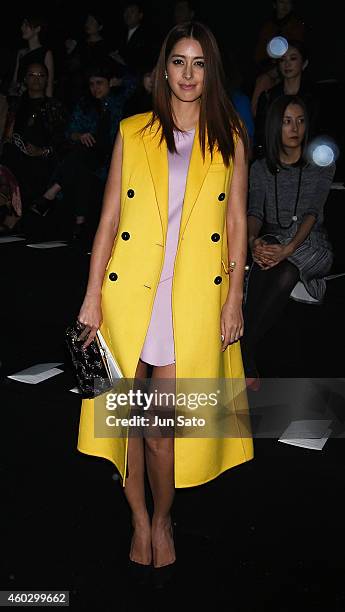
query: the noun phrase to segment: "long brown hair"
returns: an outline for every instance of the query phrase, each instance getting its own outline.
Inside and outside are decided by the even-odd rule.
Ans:
[[[220,151],[225,165],[229,166],[230,158],[234,158],[236,141],[238,137],[242,140],[247,156],[248,148],[248,138],[246,129],[239,118],[226,92],[225,85],[225,76],[218,44],[212,32],[204,25],[198,22],[189,22],[173,27],[167,35],[162,45],[155,71],[153,87],[153,115],[149,122],[144,126],[143,131],[151,129],[158,120],[158,131],[161,127],[160,144],[165,138],[169,152],[176,152],[173,130],[177,129],[173,118],[170,89],[167,81],[164,77],[168,58],[173,48],[178,41],[184,38],[191,38],[199,42],[202,48],[205,61],[205,67],[203,89],[200,103],[199,126],[199,138],[202,154],[205,159],[206,138],[211,157],[215,148]]]

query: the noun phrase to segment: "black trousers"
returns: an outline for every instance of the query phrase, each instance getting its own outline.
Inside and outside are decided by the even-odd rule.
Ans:
[[[295,265],[285,259],[277,265],[267,270],[262,270],[258,264],[254,263],[249,276],[246,299],[244,307],[244,335],[241,341],[241,346],[244,369],[247,377],[257,377],[256,358],[257,345],[278,320],[288,302],[290,294],[299,279],[299,271]]]
[[[88,216],[94,212],[95,207],[99,208],[98,196],[102,192],[103,182],[93,173],[100,166],[104,160],[104,152],[94,147],[88,148],[82,145],[75,145],[58,167],[51,180],[51,185],[55,182],[61,186],[64,194],[73,207],[75,216]]]
[[[11,143],[4,144],[4,148],[1,163],[9,168],[16,178],[20,188],[23,210],[24,211],[31,205],[34,200],[45,192],[50,179],[58,164],[58,160],[54,155],[46,157],[37,156],[37,157],[27,155],[20,150],[17,146]]]

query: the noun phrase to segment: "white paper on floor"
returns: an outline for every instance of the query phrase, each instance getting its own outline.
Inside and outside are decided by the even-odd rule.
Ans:
[[[71,389],[68,391],[78,394],[80,394],[80,392],[78,388],[79,387],[75,387]]]
[[[0,243],[8,243],[21,241],[25,241],[25,238],[21,237],[13,236],[1,236],[0,239]]]
[[[322,449],[332,432],[332,431],[329,427],[331,420],[299,420],[297,421],[292,421],[290,424],[280,437],[278,441],[295,446],[311,449],[322,450]],[[295,438],[296,434],[298,434],[299,438]]]
[[[41,382],[59,374],[64,371],[56,367],[64,364],[60,362],[61,363],[40,363],[15,373],[12,375],[7,376],[7,378],[17,381],[29,384],[37,384]]]
[[[323,438],[317,439],[287,439],[289,440],[279,439],[280,443],[281,442],[295,446],[315,450],[322,450],[325,444],[332,432],[329,428]]]
[[[63,247],[67,246],[67,243],[62,241],[49,241],[51,242],[32,243],[25,245],[28,247],[39,249],[45,249]]]

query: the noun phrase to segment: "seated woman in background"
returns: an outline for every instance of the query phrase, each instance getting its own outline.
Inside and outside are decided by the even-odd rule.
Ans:
[[[252,110],[254,118],[257,112],[258,99],[261,93],[270,89],[276,85],[281,79],[276,60],[269,57],[267,51],[267,45],[271,39],[277,36],[282,36],[287,39],[303,43],[305,39],[305,27],[303,21],[296,14],[294,10],[294,3],[290,0],[276,0],[273,3],[273,13],[272,18],[265,22],[261,28],[255,50],[255,55],[254,59],[257,66],[256,79],[254,89],[252,96]]]
[[[308,110],[310,136],[316,131],[316,123],[319,110],[319,104],[315,86],[307,77],[305,71],[309,63],[307,51],[304,45],[298,41],[289,40],[288,50],[278,61],[278,66],[282,79],[273,88],[261,93],[258,100],[255,124],[255,140],[257,156],[261,156],[264,154],[265,122],[268,109],[270,105],[274,100],[282,95],[297,95],[303,99]]]
[[[1,163],[9,168],[18,181],[24,211],[28,208],[34,199],[40,195],[45,188],[52,173],[65,150],[66,144],[65,133],[67,118],[64,108],[59,101],[45,95],[48,76],[46,65],[33,63],[29,65],[25,78],[27,90],[21,97],[13,100],[8,112],[4,133],[4,143]]]
[[[94,186],[102,191],[108,173],[115,137],[117,133],[119,123],[122,118],[124,103],[134,91],[137,83],[136,79],[131,76],[124,76],[120,81],[116,79],[117,87],[112,89],[111,84],[113,80],[113,66],[111,60],[98,66],[89,67],[89,94],[81,99],[74,109],[66,133],[72,145],[72,149],[66,156],[54,175],[48,187],[34,203],[33,211],[41,215],[47,214],[60,190],[74,206],[75,222],[74,236],[78,238],[81,232],[85,228],[86,218],[91,211],[90,206]]]
[[[104,20],[99,14],[89,13],[86,17],[84,23],[84,39],[79,42],[74,41],[75,45],[75,49],[72,53],[78,56],[79,64],[80,69],[85,72],[88,66],[103,62],[107,57],[109,55],[110,49],[109,45],[105,39],[103,34],[104,24]]]
[[[248,215],[248,243],[252,253],[253,263],[249,274],[247,292],[244,310],[244,335],[241,342],[244,367],[249,386],[257,384],[258,375],[255,363],[255,352],[258,343],[274,324],[285,306],[296,283],[301,280],[312,297],[321,299],[327,286],[324,277],[330,270],[333,259],[332,249],[323,224],[323,211],[335,172],[335,164],[321,168],[307,159],[308,133],[308,114],[304,101],[299,97],[286,95],[274,100],[268,112],[266,127],[266,158],[255,161],[251,167]]]
[[[44,19],[39,16],[28,16],[23,21],[21,26],[22,38],[27,42],[27,47],[19,50],[17,55],[14,76],[9,91],[9,95],[15,96],[19,96],[25,91],[26,87],[25,77],[30,64],[44,64],[47,71],[47,78],[45,95],[49,97],[53,97],[54,75],[54,64],[52,51],[40,42],[44,39],[47,29],[47,25]]]

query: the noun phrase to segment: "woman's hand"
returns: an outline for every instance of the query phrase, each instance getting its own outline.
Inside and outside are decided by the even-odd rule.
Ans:
[[[100,327],[102,322],[101,299],[100,296],[85,296],[84,300],[77,318],[79,322],[86,326],[79,337],[80,340],[87,338],[82,348],[85,349],[89,346],[96,336],[97,331]]]
[[[122,78],[119,78],[114,76],[114,77],[111,78],[110,83],[110,87],[120,87],[122,84]]]
[[[119,50],[116,50],[109,53],[109,56],[118,63],[125,66],[126,64],[125,60],[122,57],[119,52]]]
[[[81,135],[80,133],[79,139],[82,144],[88,147],[93,147],[96,142],[95,138],[94,137],[91,133],[82,133]]]
[[[64,43],[67,54],[69,55],[73,52],[77,45],[77,41],[71,38],[67,38]]]
[[[233,343],[243,336],[244,329],[244,325],[242,309],[242,301],[239,300],[236,302],[228,300],[224,304],[221,313],[221,324],[222,346],[222,352],[226,349],[228,345]]]
[[[44,149],[41,147],[39,147],[30,143],[26,143],[26,150],[28,155],[36,157],[43,156],[44,152]]]
[[[292,254],[292,249],[287,245],[277,244],[272,245],[266,245],[264,248],[264,254],[267,261],[266,268],[271,268],[278,264]]]
[[[257,238],[249,243],[251,250],[253,261],[259,265],[263,269],[268,269],[269,265],[273,263],[273,259],[266,253],[265,248],[267,244],[263,239]]]
[[[266,243],[263,239],[259,238],[254,240],[251,244],[251,248],[253,260],[259,265],[261,269],[266,270],[276,265],[281,261],[287,257],[293,252],[289,245],[274,244],[274,245]]]

